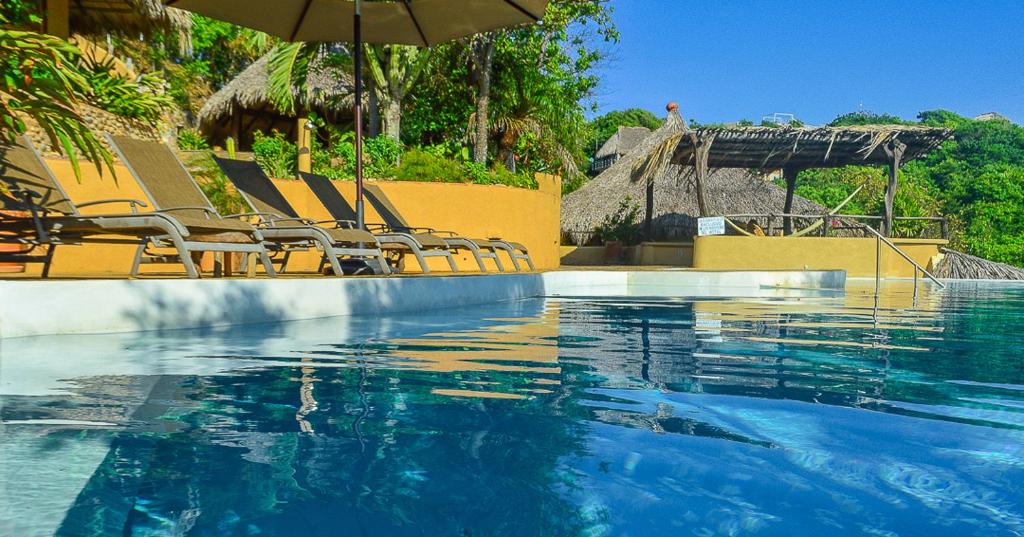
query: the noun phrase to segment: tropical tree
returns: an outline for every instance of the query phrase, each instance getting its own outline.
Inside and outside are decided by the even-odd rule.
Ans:
[[[369,71],[374,82],[372,88],[377,97],[378,109],[384,112],[381,117],[384,134],[396,141],[400,141],[401,121],[404,100],[418,80],[430,57],[430,49],[421,49],[413,46],[393,45],[365,45],[365,54]]]
[[[372,81],[367,87],[373,94],[370,104],[384,111],[381,117],[385,134],[396,141],[400,140],[403,105],[405,99],[416,83],[430,58],[430,50],[410,46],[394,45],[365,45],[364,49],[367,71]],[[315,68],[314,61],[350,62],[348,46],[337,43],[281,43],[272,50],[268,66],[268,95],[278,108],[287,113],[295,113],[295,92],[305,92],[311,68]]]
[[[76,176],[81,174],[77,158],[79,154],[94,162],[99,170],[104,162],[112,169],[111,156],[87,127],[76,110],[76,104],[87,98],[90,88],[87,79],[76,67],[81,53],[75,46],[59,38],[44,34],[6,28],[7,19],[0,14],[0,130],[0,141],[9,143],[26,130],[25,117],[35,120],[49,138],[53,147],[60,148],[70,157]]]
[[[654,130],[661,126],[662,121],[649,111],[637,108],[632,108],[624,110],[609,112],[595,118],[589,125],[590,132],[585,147],[588,154],[592,154],[617,131],[619,127],[644,127]]]
[[[495,129],[486,126],[492,121],[492,88],[498,83],[494,76],[522,76],[526,71],[558,86],[562,105],[577,109],[584,100],[590,98],[599,81],[594,69],[606,54],[596,43],[617,41],[618,33],[611,18],[612,9],[607,0],[581,2],[577,0],[554,0],[549,6],[542,22],[538,24],[481,35],[471,39],[467,46],[471,68],[471,81],[475,87],[476,108],[473,123],[474,160],[484,163],[487,152],[485,133]],[[552,133],[562,128],[555,124],[547,124]],[[509,96],[520,99],[522,92],[510,92]],[[533,119],[540,121],[544,119],[542,115]],[[513,128],[504,132],[516,132]],[[551,96],[550,88],[545,92]],[[505,106],[510,110],[516,106]]]
[[[500,34],[496,32],[488,32],[471,38],[469,44],[470,72],[476,87],[474,118],[484,118],[484,121],[476,121],[472,133],[474,162],[486,165],[488,154],[488,142],[489,132],[488,121],[490,117],[490,96],[491,78],[494,55]]]

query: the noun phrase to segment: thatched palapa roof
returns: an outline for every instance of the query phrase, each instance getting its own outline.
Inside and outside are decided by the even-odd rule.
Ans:
[[[267,94],[269,53],[255,61],[235,78],[207,100],[198,115],[200,130],[215,143],[228,136],[236,136],[255,130],[268,131],[275,127],[286,132],[292,127],[294,116],[285,115],[273,106]],[[302,111],[312,111],[334,124],[351,118],[354,103],[352,76],[340,68],[316,63],[310,67],[306,92],[294,91],[298,108]]]
[[[902,163],[915,159],[931,151],[952,135],[952,130],[916,125],[865,125],[841,127],[783,127],[737,126],[708,127],[691,130],[679,129],[665,144],[675,144],[671,149],[665,148],[659,156],[677,164],[693,164],[697,153],[696,147],[702,144],[706,146],[708,168],[737,168],[771,170],[790,168],[797,170],[855,165],[889,165],[892,161],[891,149],[897,145],[903,148]]]
[[[627,196],[643,209],[646,198],[646,182],[638,180],[638,166],[669,138],[679,132],[683,122],[677,111],[671,111],[664,125],[652,133],[612,166],[579,189],[563,197],[561,225],[563,232],[572,234],[575,241],[588,241],[587,235],[608,216],[616,212],[622,200]],[[744,169],[722,168],[711,171],[706,184],[706,192],[713,214],[781,213],[785,199],[785,189],[765,180],[758,174]],[[693,187],[695,171],[692,166],[669,164],[654,177],[654,237],[658,239],[688,238],[695,234],[696,222],[699,212]],[[822,214],[828,210],[803,198],[795,197],[793,212],[807,214]]]
[[[601,147],[595,154],[595,158],[601,158],[616,155],[620,156],[624,155],[638,145],[651,134],[650,129],[641,126],[635,127],[620,126],[617,130]]]
[[[1024,280],[1024,269],[1010,265],[996,262],[948,249],[941,249],[942,257],[933,271],[934,275],[939,278],[962,279]]]
[[[69,5],[71,32],[87,35],[102,34],[113,31],[129,34],[149,34],[156,30],[172,30],[188,34],[192,25],[191,15],[184,11],[164,6],[159,0],[71,0]]]

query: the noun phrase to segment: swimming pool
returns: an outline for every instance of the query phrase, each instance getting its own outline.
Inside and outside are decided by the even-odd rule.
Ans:
[[[794,535],[1021,535],[1024,527],[1024,286],[963,282],[942,291],[925,289],[915,304],[908,283],[887,284],[877,310],[869,289],[852,284],[847,292],[765,290],[745,296],[665,296],[665,289],[636,287],[628,297],[589,296],[537,299],[427,314],[340,318],[203,331],[13,339],[0,342],[0,535]]]

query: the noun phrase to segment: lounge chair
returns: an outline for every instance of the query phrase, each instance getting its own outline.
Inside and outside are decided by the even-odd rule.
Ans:
[[[443,240],[452,248],[465,249],[472,253],[482,271],[484,270],[483,258],[493,258],[498,267],[499,271],[505,271],[497,254],[498,249],[504,251],[510,258],[516,270],[521,271],[519,260],[525,260],[531,270],[534,270],[534,265],[525,246],[519,243],[513,243],[498,238],[480,239],[469,239],[459,236],[453,232],[436,230],[432,228],[414,227],[407,224],[397,209],[378,185],[364,184],[364,194],[385,222],[385,229],[394,232],[425,233],[437,236],[443,236]]]
[[[238,252],[257,255],[268,275],[275,276],[276,272],[263,242],[264,238],[260,230],[238,218],[222,217],[216,210],[173,152],[163,143],[107,134],[106,139],[156,208],[158,213],[171,215],[194,235],[203,237],[210,242],[204,244],[204,251]],[[137,252],[136,263],[148,262],[145,244]]]
[[[409,250],[416,258],[421,270],[425,273],[431,272],[424,258],[430,257],[442,257],[446,259],[452,271],[457,273],[458,269],[452,255],[452,249],[443,238],[424,233],[411,233],[377,232],[373,236],[384,246],[397,245]],[[341,195],[329,179],[323,176],[304,172],[298,173],[334,219],[353,222],[357,219],[355,212]]]
[[[370,262],[376,260],[379,268],[367,263],[374,272],[391,273],[387,261],[375,237],[369,232],[355,228],[355,223],[335,220],[317,221],[300,217],[277,187],[256,162],[221,158],[214,155],[214,160],[255,212],[244,215],[259,218],[258,228],[266,239],[278,241],[298,240],[313,243],[322,253],[320,272],[329,263],[336,276],[344,273],[341,263],[343,257],[363,258]],[[290,251],[286,253],[280,272],[284,271]]]
[[[72,202],[27,138],[22,136],[16,144],[0,145],[0,208],[26,215],[17,217],[8,212],[0,214],[0,242],[26,245],[28,250],[17,253],[0,252],[0,260],[21,263],[43,263],[42,276],[48,278],[55,250],[58,246],[88,243],[138,244],[140,249],[148,247],[176,249],[176,255],[160,255],[163,262],[181,262],[189,278],[197,278],[201,276],[191,257],[191,252],[217,250],[222,245],[191,235],[191,230],[171,215],[160,213],[139,213],[136,209],[149,207],[144,201],[129,199],[107,199],[78,204]],[[78,212],[81,207],[124,203],[131,212],[89,215]],[[139,259],[137,255],[130,272],[133,277],[138,275]],[[44,248],[45,252],[37,253],[37,248]]]

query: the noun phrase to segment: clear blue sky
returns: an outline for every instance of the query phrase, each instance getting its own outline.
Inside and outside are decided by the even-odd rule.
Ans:
[[[793,113],[809,124],[824,124],[839,114],[861,108],[911,119],[921,110],[944,108],[968,116],[996,110],[1018,123],[1024,122],[1024,0],[613,0],[614,17],[621,34],[620,44],[608,48],[612,58],[601,68],[602,84],[596,96],[601,112],[632,107],[645,108],[663,117],[665,102],[676,100],[684,117],[706,122],[734,121],[745,118],[757,121],[771,112]]]

